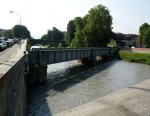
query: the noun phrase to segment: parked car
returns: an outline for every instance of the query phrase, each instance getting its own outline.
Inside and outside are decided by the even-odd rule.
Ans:
[[[9,39],[6,41],[10,41],[12,44],[13,45],[14,44],[14,40],[13,39]]]
[[[7,49],[7,43],[6,42],[2,42],[4,50],[5,49]]]
[[[12,39],[14,40],[14,43],[18,43],[19,39],[17,38]]]
[[[0,51],[3,51],[5,48],[3,44],[2,43],[1,41],[0,46]]]
[[[12,42],[8,40],[9,41],[5,41],[5,42],[7,45],[7,47],[11,47],[12,46]]]

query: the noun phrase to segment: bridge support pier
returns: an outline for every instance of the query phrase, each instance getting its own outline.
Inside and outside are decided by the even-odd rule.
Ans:
[[[27,79],[27,83],[30,85],[36,85],[41,84],[45,82],[46,82],[47,78],[47,64],[42,62],[41,61],[40,59],[41,55],[39,51],[31,51],[33,52],[28,52],[30,53],[29,56],[29,71]]]
[[[93,59],[87,58],[81,58],[83,59],[79,59],[78,62],[86,65],[91,65],[92,66],[96,65],[96,58],[91,58]]]
[[[47,78],[47,65],[45,66],[39,66],[35,63],[31,63],[30,65],[29,63],[29,71],[28,75],[27,82],[29,85],[35,85],[42,84],[42,83],[46,82]]]

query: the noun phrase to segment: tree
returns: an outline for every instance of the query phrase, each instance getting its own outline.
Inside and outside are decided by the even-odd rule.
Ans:
[[[48,40],[52,40],[52,31],[49,29],[47,33],[47,38]]]
[[[112,34],[112,26],[111,28],[112,22],[112,18],[110,14],[108,9],[105,6],[99,5],[90,10],[87,15],[84,16],[86,17],[80,18],[82,17],[78,17],[74,19],[75,28],[74,39],[72,39],[71,46],[72,47],[94,47],[92,46],[99,47],[106,46],[109,42],[111,38]]]
[[[31,38],[29,30],[24,26],[22,25],[15,25],[12,30],[13,30],[14,34],[14,37],[20,38],[24,38],[22,39],[27,38]]]
[[[13,38],[13,30],[11,29],[7,30],[4,32],[5,37],[8,38]]]
[[[63,40],[64,36],[62,32],[58,29],[55,27],[53,27],[51,34],[51,40]]]
[[[145,23],[141,25],[139,29],[139,33],[138,40],[141,46],[143,46],[147,43],[144,43],[147,41],[143,38],[145,37],[146,39],[145,34],[145,33],[148,27],[149,27],[148,23]]]
[[[150,24],[149,26],[145,31],[143,37],[143,44],[146,46],[144,47],[150,48]]]
[[[45,34],[40,38],[43,40],[47,40],[48,38],[46,34]]]
[[[111,28],[112,22],[112,18],[110,14],[108,9],[105,6],[99,5],[94,8],[92,8],[84,18],[86,21],[86,25],[84,30],[83,30],[86,41],[86,46],[90,47],[93,46],[99,47],[104,46],[108,45],[107,44],[110,40],[112,32],[112,26]]]
[[[85,43],[84,39],[83,30],[85,28],[85,24],[84,19],[80,17],[76,17],[74,20],[75,26],[75,34],[74,32],[75,36],[73,40],[72,39],[71,47],[85,47]]]
[[[74,20],[73,20],[69,21],[69,22],[67,26],[67,38],[66,42],[68,46],[70,45],[72,40],[74,39],[75,35],[75,25]]]
[[[44,34],[41,38],[41,39],[48,40],[55,40],[53,41],[59,40],[63,40],[64,38],[64,33],[60,31],[60,30],[55,27],[54,26],[52,30],[49,29],[47,32],[47,34]]]

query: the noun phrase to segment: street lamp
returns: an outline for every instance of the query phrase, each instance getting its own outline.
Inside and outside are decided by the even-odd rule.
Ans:
[[[20,19],[20,26],[21,24],[21,15],[19,13],[12,11],[10,11],[10,13],[14,13],[18,15]]]

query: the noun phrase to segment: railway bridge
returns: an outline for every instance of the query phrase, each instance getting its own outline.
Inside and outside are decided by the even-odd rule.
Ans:
[[[88,61],[89,65],[94,64],[95,60],[96,60],[96,56],[106,56],[111,57],[117,52],[117,48],[38,48],[40,49],[35,48],[37,49],[32,49],[32,51],[29,51],[29,83],[32,84],[36,84],[45,82],[47,77],[47,66],[48,64],[52,64],[62,62],[74,60],[78,60],[79,59]]]

